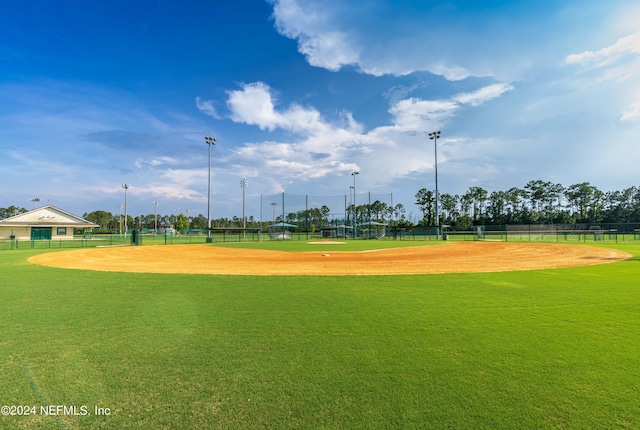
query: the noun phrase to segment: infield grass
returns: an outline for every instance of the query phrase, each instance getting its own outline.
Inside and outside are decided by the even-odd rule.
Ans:
[[[85,405],[93,415],[25,416],[0,416],[0,428],[50,429],[55,428],[221,428],[640,428],[640,244],[608,245],[635,255],[628,261],[589,267],[486,274],[342,277],[274,277],[136,274],[57,269],[31,265],[25,261],[38,250],[0,252],[0,405]],[[109,416],[93,416],[95,406],[110,409]],[[230,244],[225,246],[272,247],[270,242],[259,244]],[[386,242],[366,241],[364,246],[390,245]],[[277,244],[293,251],[301,244]]]

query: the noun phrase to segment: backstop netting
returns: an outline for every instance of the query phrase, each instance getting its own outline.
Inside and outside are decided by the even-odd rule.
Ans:
[[[393,218],[393,198],[391,193],[383,194],[365,192],[348,195],[319,196],[282,193],[267,195],[251,196],[248,200],[248,205],[251,209],[251,214],[269,234],[272,239],[288,239],[303,236],[307,237],[312,236],[330,238],[378,238],[384,236],[385,228]]]

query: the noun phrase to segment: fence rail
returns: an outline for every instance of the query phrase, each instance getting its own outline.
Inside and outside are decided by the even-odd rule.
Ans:
[[[376,240],[427,241],[443,240],[452,241],[498,241],[564,243],[612,243],[640,241],[640,228],[620,230],[616,229],[564,229],[518,228],[506,226],[508,228],[486,230],[477,226],[472,230],[437,229],[432,227],[387,228],[385,237]],[[79,237],[72,239],[40,240],[0,240],[0,250],[35,249],[63,249],[124,246],[133,244],[156,245],[187,244],[207,244],[207,233],[196,234],[140,234],[134,244],[130,235],[93,235],[89,237]],[[258,229],[214,229],[211,234],[211,242],[215,243],[271,240],[276,241],[283,238],[274,238]],[[286,238],[292,240],[315,240],[328,238],[317,232],[295,232]],[[363,235],[356,237],[341,237],[336,239],[347,240],[376,239]]]
[[[606,231],[602,230],[598,231],[588,230],[572,230],[568,231],[483,231],[479,233],[475,231],[453,231],[447,232],[447,238],[451,240],[474,241],[501,241],[524,242],[554,242],[558,243],[565,242],[612,242],[614,243],[636,241],[640,240],[640,235],[636,233],[619,233],[614,230]]]

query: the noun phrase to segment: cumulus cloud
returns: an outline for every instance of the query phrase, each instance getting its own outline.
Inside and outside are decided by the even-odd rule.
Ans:
[[[351,42],[351,38],[346,32],[331,28],[332,17],[327,14],[327,10],[312,6],[309,10],[303,10],[295,0],[279,0],[274,5],[274,17],[277,30],[285,36],[298,41],[298,49],[311,65],[334,71],[339,70],[342,66],[357,63],[359,59],[358,50]]]
[[[229,97],[227,103],[234,121],[257,126],[263,130],[274,131],[278,129],[295,133],[291,142],[266,141],[259,143],[248,143],[235,150],[231,161],[239,165],[246,164],[245,160],[259,160],[261,172],[275,177],[300,179],[304,180],[332,175],[345,175],[361,166],[376,173],[376,181],[383,184],[408,174],[430,168],[432,162],[425,157],[423,151],[424,133],[444,124],[466,106],[473,107],[478,106],[512,89],[511,85],[501,84],[491,85],[470,93],[461,93],[447,99],[437,100],[426,100],[418,98],[401,99],[392,104],[389,109],[392,119],[390,124],[377,127],[367,131],[348,113],[344,113],[338,120],[330,121],[322,117],[316,109],[293,104],[289,106],[278,106],[272,91],[265,83],[243,84],[241,89],[228,92]]]
[[[522,30],[522,35],[514,35],[513,28],[544,26],[542,20],[526,20],[528,26],[519,26],[512,15],[507,20],[494,8],[479,6],[489,19],[479,19],[482,15],[464,11],[459,7],[411,2],[401,6],[392,1],[365,0],[358,2],[328,0],[320,3],[309,0],[272,0],[275,28],[281,34],[298,42],[298,50],[311,65],[336,71],[347,65],[352,65],[363,73],[378,76],[386,75],[403,76],[419,71],[426,71],[452,81],[462,80],[474,76],[491,76],[501,80],[512,80],[529,67],[534,50],[530,32]],[[512,35],[511,39],[495,38],[502,31],[509,31]],[[546,37],[544,33],[539,33],[536,40]],[[548,55],[548,46],[539,53]]]
[[[401,49],[394,40],[377,45],[373,51],[360,45],[361,36],[356,25],[346,27],[339,18],[341,6],[324,4],[320,6],[316,3],[296,0],[275,0],[273,15],[277,31],[287,37],[298,41],[298,51],[303,54],[310,65],[324,68],[336,72],[346,65],[354,65],[365,73],[376,76],[391,74],[399,76],[406,75],[418,70],[427,71],[440,75],[450,80],[459,80],[470,76],[471,72],[462,66],[449,64],[441,59],[434,62],[426,62],[421,58],[416,61],[412,56],[407,56],[405,52],[399,56],[394,55],[407,48]],[[422,37],[418,36],[411,41],[401,40],[402,45],[422,45]],[[358,11],[351,11],[344,15],[353,14],[362,16],[367,7]],[[371,33],[365,37],[371,39]]]
[[[274,98],[268,85],[261,82],[243,85],[241,90],[228,92],[227,105],[231,112],[231,120],[257,126],[261,129],[272,131],[277,128],[300,133],[322,132],[326,128],[317,110],[302,107],[296,104],[281,112],[276,110]]]

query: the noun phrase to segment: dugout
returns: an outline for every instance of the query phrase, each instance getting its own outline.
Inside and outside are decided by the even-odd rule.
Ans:
[[[269,227],[269,236],[271,240],[292,240],[292,234],[291,230],[297,228],[297,226],[283,222],[272,224]]]
[[[323,227],[321,230],[321,237],[324,238],[336,238],[337,236],[337,227]]]
[[[386,224],[381,223],[373,221],[370,221],[359,224],[358,226],[361,230],[361,237],[371,239],[382,239],[386,234]]]
[[[341,225],[325,227],[321,228],[321,237],[326,238],[343,238],[352,237],[353,227],[349,226]]]
[[[336,238],[346,238],[353,237],[353,227],[348,225],[337,225],[335,229]]]

